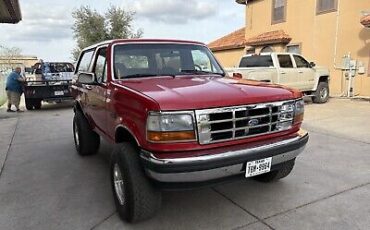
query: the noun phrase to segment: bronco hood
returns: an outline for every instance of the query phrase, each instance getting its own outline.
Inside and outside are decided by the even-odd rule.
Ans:
[[[183,76],[169,77],[164,77],[132,79],[118,81],[119,84],[144,94],[158,102],[161,110],[188,110],[232,106],[278,101],[298,98],[302,95],[297,91],[284,87],[260,82],[230,78],[225,78],[213,76],[206,77],[204,76]]]

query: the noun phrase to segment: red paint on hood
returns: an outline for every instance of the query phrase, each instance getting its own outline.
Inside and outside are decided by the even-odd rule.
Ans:
[[[303,95],[298,91],[281,86],[268,84],[261,82],[214,76],[187,76],[166,77],[158,77],[131,79],[116,81],[121,85],[142,93],[157,101],[160,106],[161,110],[188,110],[208,108],[233,106],[277,101],[293,99],[299,98]]]

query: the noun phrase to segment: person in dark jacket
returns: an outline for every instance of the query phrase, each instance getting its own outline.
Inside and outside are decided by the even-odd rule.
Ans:
[[[17,110],[15,111],[20,112],[23,112],[19,107],[21,95],[23,92],[22,84],[25,80],[21,75],[21,68],[17,67],[14,71],[10,73],[8,77],[7,76],[6,88],[8,103],[8,107],[7,112],[15,112],[11,110],[11,106],[13,105],[15,106]]]

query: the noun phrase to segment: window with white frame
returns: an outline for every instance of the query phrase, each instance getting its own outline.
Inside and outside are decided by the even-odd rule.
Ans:
[[[286,52],[290,53],[301,54],[301,49],[299,44],[290,44],[292,45],[287,45],[286,48]]]

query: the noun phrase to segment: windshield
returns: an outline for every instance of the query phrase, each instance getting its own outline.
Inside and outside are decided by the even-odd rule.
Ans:
[[[239,67],[243,68],[254,67],[273,67],[273,61],[270,55],[262,55],[260,56],[256,55],[254,56],[250,56],[244,57],[241,59]]]
[[[124,44],[122,45],[116,45],[114,49],[114,70],[116,79],[120,79],[136,77],[167,76],[194,74],[200,75],[211,74],[224,75],[223,71],[209,50],[205,47],[200,45],[178,44]]]
[[[36,71],[40,71],[44,73],[55,73],[70,72],[74,72],[74,66],[70,63],[65,63],[59,62],[61,63],[55,62],[44,62],[42,63],[36,63],[34,67]]]

